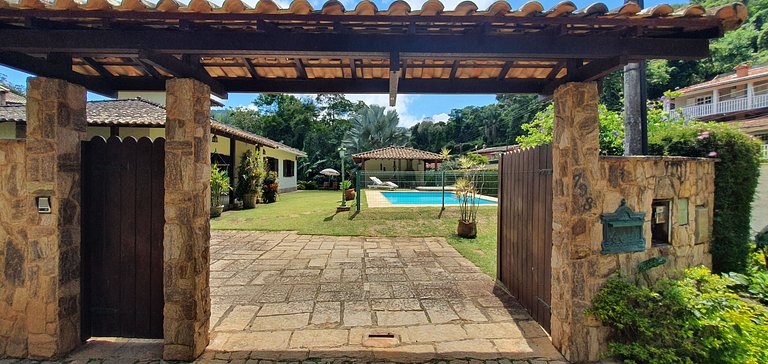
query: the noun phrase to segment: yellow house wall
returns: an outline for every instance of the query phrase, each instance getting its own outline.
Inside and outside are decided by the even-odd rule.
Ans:
[[[408,171],[408,160],[388,160],[372,159],[370,160],[366,160],[364,164],[364,170],[367,172],[396,171]],[[412,171],[424,171],[424,160],[412,160]]]
[[[4,122],[0,123],[0,139],[16,139],[16,123],[14,122]]]

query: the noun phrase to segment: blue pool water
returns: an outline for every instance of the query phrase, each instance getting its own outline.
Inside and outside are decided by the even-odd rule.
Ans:
[[[442,205],[442,192],[381,192],[390,203],[394,205],[411,204],[438,205]],[[459,202],[456,196],[453,192],[445,192],[445,205],[458,205]],[[496,205],[495,201],[488,200],[479,197],[475,199],[478,205]]]

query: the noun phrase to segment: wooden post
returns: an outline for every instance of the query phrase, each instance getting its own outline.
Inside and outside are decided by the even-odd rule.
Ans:
[[[235,166],[237,160],[236,145],[236,141],[234,137],[230,135],[229,140],[229,150],[230,158],[229,179],[230,185],[232,188],[229,192],[229,203],[231,207],[234,203],[235,199],[235,182],[236,184],[235,175],[236,171]]]

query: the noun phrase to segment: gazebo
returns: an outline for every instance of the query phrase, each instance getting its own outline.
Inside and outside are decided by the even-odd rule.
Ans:
[[[145,306],[152,311],[138,316],[137,306],[118,304],[119,317],[152,318],[164,340],[165,360],[195,360],[209,344],[210,307],[209,284],[209,249],[210,93],[226,98],[229,92],[345,93],[388,93],[393,105],[398,93],[526,93],[554,95],[556,119],[551,172],[557,210],[581,218],[600,216],[590,196],[600,177],[593,169],[596,159],[597,81],[627,63],[651,59],[692,60],[709,56],[709,40],[740,26],[746,20],[746,7],[740,3],[707,10],[696,4],[676,9],[666,4],[643,9],[631,2],[612,10],[600,2],[579,10],[567,0],[546,11],[539,2],[530,2],[517,9],[500,0],[483,10],[467,0],[450,9],[433,0],[416,9],[399,0],[382,10],[370,1],[360,1],[352,10],[333,0],[316,10],[305,0],[294,0],[287,9],[281,9],[271,0],[259,0],[252,9],[240,0],[226,0],[220,8],[204,0],[191,0],[187,7],[174,0],[162,0],[154,7],[141,0],[123,0],[118,6],[107,0],[90,0],[84,5],[71,0],[21,0],[15,4],[0,0],[0,63],[41,76],[28,80],[27,135],[26,141],[0,141],[0,180],[9,181],[0,197],[9,210],[0,212],[0,235],[7,237],[0,247],[6,267],[1,278],[0,314],[6,323],[0,327],[0,355],[23,357],[56,357],[74,349],[89,335],[91,306],[81,288],[93,289],[82,274],[90,268],[81,257],[89,249],[81,235],[81,215],[94,212],[82,207],[81,172],[90,168],[80,157],[86,129],[85,90],[111,96],[126,90],[165,90],[167,97],[166,139],[160,163],[153,165],[163,176],[164,193],[153,211],[162,211],[156,230],[161,237],[159,265],[150,271],[160,276],[159,303]],[[571,361],[586,361],[598,353],[604,333],[581,314],[596,286],[583,266],[594,250],[580,245],[590,243],[571,235],[592,227],[582,219],[562,220],[557,215],[549,254],[551,266],[540,271],[553,277],[551,297],[533,298],[551,321],[552,342]],[[570,201],[583,201],[588,209],[582,212],[571,211]],[[511,262],[499,259],[499,270],[508,269]],[[500,209],[511,202],[500,198]],[[112,322],[96,322],[102,328]]]

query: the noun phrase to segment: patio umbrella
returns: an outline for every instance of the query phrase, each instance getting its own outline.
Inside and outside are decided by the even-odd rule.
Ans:
[[[328,168],[319,172],[320,174],[328,176],[339,176],[340,174],[339,172],[333,169],[329,168]]]

